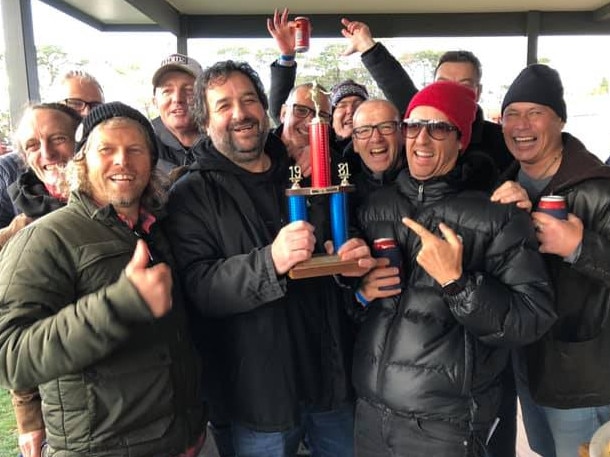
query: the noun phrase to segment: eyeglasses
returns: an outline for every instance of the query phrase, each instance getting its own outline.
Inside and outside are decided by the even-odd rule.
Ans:
[[[296,104],[292,104],[292,111],[293,115],[300,119],[304,119],[310,116],[315,117],[316,113],[315,110],[307,106],[298,104],[294,103]],[[319,116],[326,121],[330,121],[331,117],[330,113],[323,111],[319,111]]]
[[[78,98],[67,98],[62,101],[62,103],[73,109],[77,111],[81,111],[88,107],[92,109],[102,104],[102,102],[94,101],[88,102]]]
[[[357,127],[352,130],[352,134],[354,138],[359,140],[363,140],[367,139],[371,137],[375,128],[381,135],[385,136],[393,134],[397,131],[398,123],[397,121],[387,121],[374,125],[368,125]]]
[[[461,135],[458,128],[448,122],[436,120],[419,120],[404,120],[402,126],[403,135],[407,138],[412,139],[416,138],[420,134],[421,130],[425,127],[428,135],[433,139],[439,141],[445,140],[449,136],[451,132],[456,131],[459,139]]]

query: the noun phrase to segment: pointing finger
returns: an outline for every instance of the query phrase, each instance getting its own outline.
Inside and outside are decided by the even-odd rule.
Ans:
[[[402,220],[403,224],[411,230],[417,235],[423,238],[429,235],[432,235],[432,233],[428,231],[425,227],[421,225],[414,220],[407,217],[404,217]]]
[[[443,236],[448,243],[452,245],[460,245],[461,243],[461,238],[448,226],[444,223],[440,223],[439,228]]]

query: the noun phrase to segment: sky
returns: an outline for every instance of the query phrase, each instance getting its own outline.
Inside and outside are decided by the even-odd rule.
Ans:
[[[107,100],[122,100],[150,113],[149,101],[152,95],[151,76],[163,57],[176,51],[176,39],[169,33],[134,33],[100,32],[76,20],[37,0],[33,0],[32,9],[36,46],[53,44],[62,48],[77,61],[84,58],[91,62],[85,69],[96,76],[103,85]],[[539,56],[560,72],[565,87],[568,116],[567,130],[586,137],[581,138],[592,151],[604,159],[610,152],[610,129],[605,127],[610,119],[610,98],[589,95],[600,85],[603,78],[610,80],[610,59],[603,58],[603,50],[610,48],[610,36],[583,37],[540,37],[538,47]],[[373,29],[373,34],[398,56],[423,50],[444,51],[450,49],[467,49],[473,51],[482,62],[484,91],[481,103],[488,114],[499,109],[504,92],[526,63],[526,37],[456,38],[431,38],[385,39]],[[189,54],[205,66],[219,59],[217,51],[222,48],[244,46],[244,40],[221,40],[199,39],[188,42]],[[305,59],[318,53],[330,40],[315,39],[315,26],[310,51],[298,59]],[[7,106],[7,77],[0,71],[0,110]],[[249,39],[248,46],[253,49],[274,47],[273,39]],[[268,85],[268,62],[250,62],[259,72],[264,83]],[[359,65],[359,56],[355,55],[348,58],[340,57],[355,65]],[[4,34],[0,29],[0,52],[4,52]],[[338,23],[336,43],[344,41],[340,36]]]

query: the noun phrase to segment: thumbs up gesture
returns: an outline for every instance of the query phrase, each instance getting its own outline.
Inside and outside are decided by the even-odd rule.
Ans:
[[[171,308],[172,304],[172,280],[171,271],[168,265],[163,263],[148,267],[148,263],[150,258],[148,248],[146,244],[143,240],[138,240],[134,253],[125,270],[127,277],[136,288],[140,295],[145,301],[154,317],[157,318],[164,316]]]

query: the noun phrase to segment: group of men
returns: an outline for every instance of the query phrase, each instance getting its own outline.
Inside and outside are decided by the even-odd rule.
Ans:
[[[272,66],[270,101],[256,72],[246,62],[220,61],[204,69],[193,59],[176,53],[164,60],[153,76],[153,100],[161,115],[151,123],[136,110],[119,102],[104,103],[101,85],[85,73],[65,81],[79,81],[51,103],[30,106],[16,131],[18,149],[11,165],[0,158],[0,175],[7,175],[1,210],[9,213],[0,232],[0,385],[11,389],[24,457],[44,455],[196,457],[202,450],[209,425],[221,456],[293,456],[303,442],[314,456],[514,456],[515,384],[531,446],[543,456],[571,456],[610,415],[610,390],[604,380],[610,282],[609,243],[610,170],[563,128],[568,115],[558,72],[544,65],[529,65],[515,79],[502,102],[502,126],[485,121],[477,104],[481,88],[481,64],[466,51],[445,53],[435,71],[435,82],[418,91],[404,70],[363,23],[343,19],[343,34],[349,43],[346,53],[358,52],[388,100],[371,100],[365,87],[347,79],[313,102],[313,84],[295,85],[295,30],[287,10],[275,13],[267,25],[282,55]],[[308,124],[317,116],[331,125],[331,163],[349,162],[356,190],[349,211],[355,235],[340,246],[331,246],[325,201],[310,197],[308,221],[289,222],[285,194],[291,165],[299,165],[307,178],[311,173]],[[319,253],[335,253],[359,266],[350,274],[294,280],[287,275],[293,267]],[[564,195],[569,215],[564,221],[536,210],[539,199],[545,194]],[[402,258],[400,268],[370,254],[374,240],[393,238]],[[269,115],[278,122],[272,130]]]

